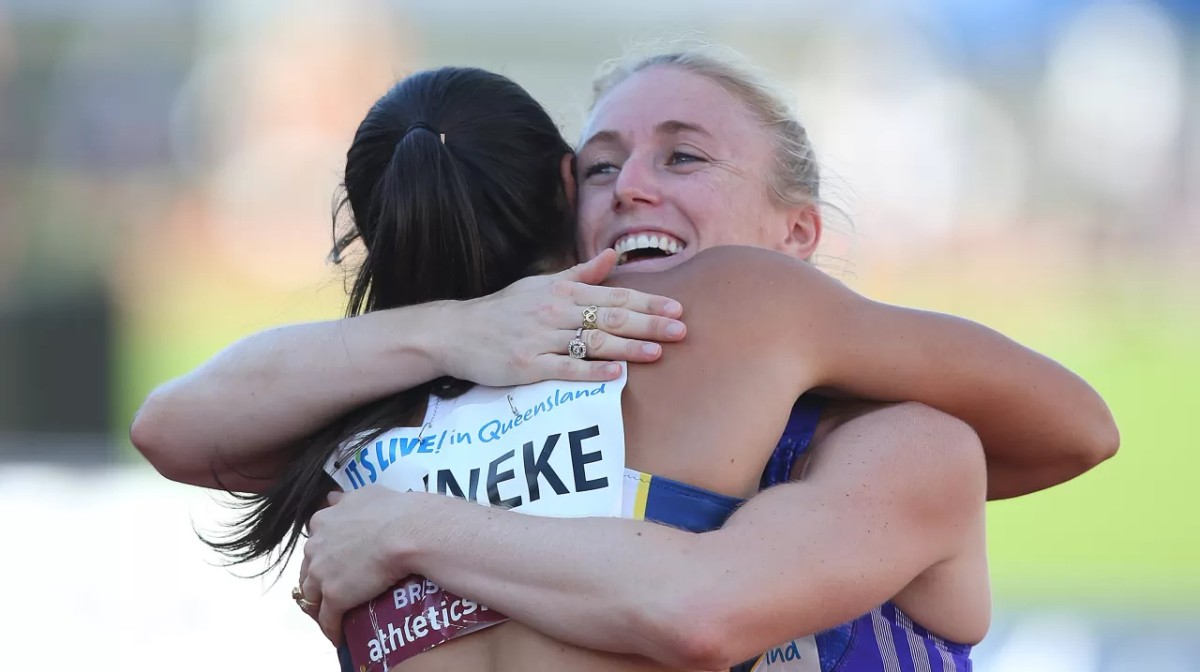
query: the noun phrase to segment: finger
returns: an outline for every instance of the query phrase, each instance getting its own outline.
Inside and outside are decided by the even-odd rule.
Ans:
[[[324,511],[325,507],[322,507],[315,512],[309,519],[307,523],[307,528],[310,538],[315,531],[319,528],[324,519],[325,514]]]
[[[611,335],[642,341],[671,342],[682,340],[686,334],[686,325],[682,322],[674,319],[635,312],[624,308],[600,308],[597,312],[597,328]],[[578,326],[582,326],[582,316]]]
[[[330,492],[327,496],[327,501],[329,506],[336,505],[345,496],[344,492],[337,490]]]
[[[623,287],[607,287],[587,285],[577,285],[572,287],[571,295],[577,304],[582,307],[590,305],[624,308],[634,312],[673,318],[681,317],[683,311],[682,304],[668,297],[651,294]]]
[[[319,585],[312,576],[308,576],[301,585],[302,598],[311,604],[312,602],[314,606],[307,609],[302,609],[306,615],[318,621],[318,616],[319,610],[323,608],[323,597],[320,593]]]
[[[313,574],[309,572],[300,584],[302,595],[305,600],[312,603],[320,603],[323,599],[319,582]]]
[[[330,604],[324,602],[320,605],[319,612],[316,618],[325,636],[336,646],[341,646],[342,632],[341,622],[342,613]]]
[[[613,361],[652,362],[658,360],[662,354],[662,346],[657,343],[621,337],[598,329],[596,330],[584,330],[581,337],[586,346],[586,359],[596,361]],[[567,350],[566,344],[576,337],[576,331],[558,331],[552,338],[557,347],[548,348],[556,354],[566,354]]]
[[[606,278],[615,266],[617,259],[617,255],[614,249],[605,249],[591,259],[583,262],[561,273],[560,278],[588,284],[598,284]]]
[[[310,563],[311,562],[310,557],[306,552],[302,559],[297,585],[303,590],[304,583],[308,576]]]
[[[603,361],[591,361],[580,359],[572,359],[565,355],[547,353],[537,356],[534,361],[534,366],[539,375],[539,380],[554,380],[603,382],[617,378],[621,372],[621,365],[615,362]]]

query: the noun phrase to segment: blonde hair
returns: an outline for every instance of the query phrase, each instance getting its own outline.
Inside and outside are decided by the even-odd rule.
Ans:
[[[785,204],[800,205],[819,202],[819,171],[812,146],[805,128],[796,118],[785,97],[752,67],[725,54],[718,55],[712,48],[693,47],[677,51],[646,56],[627,56],[604,64],[593,83],[593,109],[604,96],[630,76],[653,67],[674,67],[709,79],[740,100],[775,135],[775,165],[767,174],[767,185],[775,197]]]

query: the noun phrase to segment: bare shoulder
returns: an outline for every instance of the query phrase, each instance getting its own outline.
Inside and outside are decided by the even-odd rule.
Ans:
[[[683,305],[688,334],[684,342],[672,346],[672,353],[685,354],[708,367],[710,374],[717,367],[729,366],[728,379],[769,380],[780,395],[800,394],[823,381],[838,332],[831,321],[817,316],[849,315],[852,308],[845,299],[857,296],[809,264],[778,252],[743,246],[722,246],[704,250],[675,267],[661,272],[618,274],[610,284],[675,298]]]
[[[668,295],[682,301],[687,297],[699,298],[708,303],[724,304],[728,311],[760,311],[763,307],[786,298],[790,302],[813,300],[818,301],[835,288],[840,292],[848,292],[841,284],[810,264],[779,252],[748,246],[719,246],[700,251],[693,257],[669,270],[653,273],[631,273],[616,276],[608,284]]]
[[[675,267],[659,272],[617,274],[608,284],[671,297],[679,301],[684,307],[683,319],[688,326],[688,342],[698,346],[703,338],[704,349],[710,357],[729,349],[737,350],[751,344],[761,352],[782,354],[784,348],[790,349],[789,358],[799,356],[799,350],[791,346],[799,339],[805,338],[803,331],[794,324],[795,317],[803,311],[817,309],[806,297],[797,296],[795,277],[807,265],[778,252],[742,246],[723,246],[704,250]]]
[[[789,255],[773,250],[758,247],[741,245],[727,245],[713,247],[702,250],[685,263],[700,266],[718,267],[729,264],[734,266],[753,267],[762,267],[768,270],[810,265],[803,261]]]
[[[835,283],[837,282],[809,263],[777,251],[747,246],[719,246],[703,250],[677,268],[680,273],[690,275],[694,280],[715,288],[723,286],[755,291],[768,291],[774,288],[793,290],[798,287]]]
[[[971,516],[983,508],[986,498],[986,470],[982,445],[974,430],[966,422],[916,401],[894,404],[852,404],[828,414],[822,434],[814,439],[809,473],[837,464],[860,464],[861,468],[873,472],[869,477],[890,481],[898,487],[896,504],[905,506],[920,516],[946,517]]]

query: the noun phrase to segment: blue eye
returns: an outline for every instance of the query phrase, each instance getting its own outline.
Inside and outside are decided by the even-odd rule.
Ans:
[[[605,174],[619,170],[620,169],[611,162],[603,161],[599,161],[588,166],[584,172],[584,177],[589,177],[601,174]]]
[[[698,156],[684,152],[676,151],[671,154],[667,164],[674,165],[683,163],[702,162],[705,160]]]

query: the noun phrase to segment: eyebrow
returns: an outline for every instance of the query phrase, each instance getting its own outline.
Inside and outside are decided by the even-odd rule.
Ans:
[[[713,137],[711,133],[702,126],[693,123],[677,120],[667,120],[655,125],[655,135],[673,135],[685,132],[692,132],[709,137]],[[581,144],[578,150],[580,152],[589,145],[599,142],[611,143],[621,141],[621,133],[611,130],[601,130],[594,134]]]
[[[656,134],[663,135],[677,134],[684,132],[694,132],[705,136],[712,137],[712,134],[703,127],[697,124],[675,120],[667,120],[657,125],[655,130]]]

